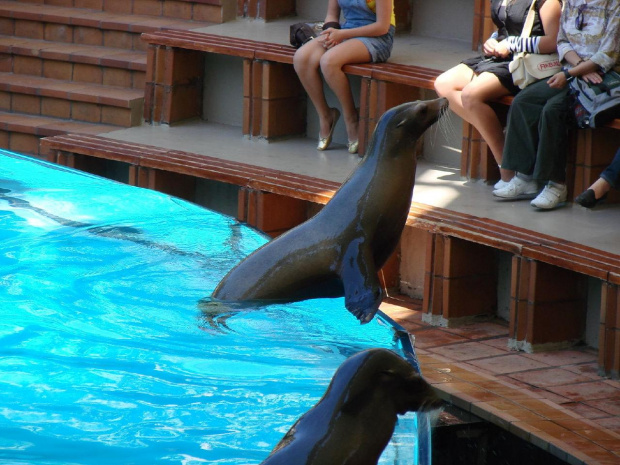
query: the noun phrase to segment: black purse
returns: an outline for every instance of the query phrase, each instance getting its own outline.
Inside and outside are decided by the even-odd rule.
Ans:
[[[290,43],[293,47],[298,48],[319,35],[321,31],[330,28],[340,29],[340,25],[338,22],[318,23],[309,23],[301,22],[290,25]]]

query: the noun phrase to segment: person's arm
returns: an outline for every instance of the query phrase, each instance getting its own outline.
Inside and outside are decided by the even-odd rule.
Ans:
[[[393,0],[376,0],[376,14],[377,18],[374,23],[356,28],[346,29],[328,29],[320,34],[327,34],[335,45],[347,39],[358,37],[371,37],[384,35],[388,32],[391,24],[391,17],[393,9]],[[330,0],[330,3],[337,0]]]
[[[511,36],[499,43],[495,50],[495,55],[506,58],[512,53],[520,52],[539,53],[547,54],[556,52],[557,48],[557,40],[559,29],[560,17],[562,9],[559,0],[546,0],[539,10],[539,14],[545,34],[544,36],[532,36],[527,38],[523,38],[516,36]]]
[[[587,82],[595,84],[602,82],[601,72],[605,72],[613,68],[620,60],[620,2],[608,12],[609,18],[606,30],[600,42],[599,47],[596,53],[586,60],[582,59],[573,49],[564,32],[561,27],[558,37],[558,50],[561,59],[571,65],[570,69],[564,70],[551,77],[548,82],[550,87],[563,88],[572,77],[582,78]],[[561,19],[565,19],[565,13]],[[571,20],[568,16],[566,12],[567,19]]]
[[[325,23],[332,22],[340,22],[340,16],[341,10],[337,0],[329,0],[325,21]]]
[[[599,65],[600,68],[603,73],[609,71],[620,62],[620,2],[614,1],[615,6],[610,8],[608,12],[608,22],[603,36],[600,41],[599,47],[596,53],[590,57],[590,60]]]

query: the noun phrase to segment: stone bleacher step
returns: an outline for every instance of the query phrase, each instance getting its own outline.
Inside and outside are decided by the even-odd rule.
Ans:
[[[35,39],[21,38],[0,35],[0,71],[5,72],[67,80],[128,87],[143,89],[146,70],[147,54],[141,51],[133,51],[101,46],[95,46],[61,43]]]
[[[56,136],[67,134],[101,134],[120,129],[117,125],[99,124],[67,120],[66,119],[11,112],[0,111],[0,146],[19,153],[41,156],[40,148],[40,141],[42,137]]]
[[[142,115],[144,98],[142,90],[85,83],[71,82],[34,76],[27,76],[0,72],[0,95],[4,96],[0,109],[10,110],[33,115],[48,116],[100,124],[110,124],[123,127],[129,127],[139,125],[142,121]]]
[[[92,9],[53,5],[24,3],[15,1],[0,0],[0,18],[5,18],[0,24],[0,33],[16,36],[90,45],[108,45],[119,48],[145,50],[139,38],[141,33],[170,29],[186,30],[210,26],[213,22],[186,20],[147,14],[122,14]]]

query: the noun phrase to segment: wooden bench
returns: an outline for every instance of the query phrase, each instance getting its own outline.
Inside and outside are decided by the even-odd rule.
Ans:
[[[243,83],[244,100],[242,133],[249,136],[269,139],[306,133],[306,95],[292,67],[295,48],[284,45],[184,30],[166,30],[143,34],[142,38],[149,44],[145,97],[145,120],[149,123],[173,124],[186,119],[200,117],[202,112],[204,61],[204,52],[237,57],[243,59]],[[360,103],[360,154],[365,153],[366,146],[378,119],[387,109],[404,102],[423,98],[434,90],[434,80],[442,71],[425,67],[387,62],[389,63],[347,65],[344,69],[347,74],[361,78]],[[567,178],[571,198],[588,187],[611,160],[620,142],[620,120],[615,120],[604,128],[593,130],[573,131]],[[464,121],[461,164],[461,174],[472,179],[495,180],[500,176],[497,165],[486,144],[476,129]],[[498,111],[505,114],[513,98],[505,97],[496,102]],[[620,201],[620,193],[611,193],[610,202]]]
[[[183,120],[201,116],[203,92],[204,52],[243,58],[244,103],[242,132],[246,135],[268,139],[305,133],[306,123],[305,102],[306,96],[292,66],[295,49],[290,46],[189,31],[168,30],[141,35],[149,45],[145,97],[145,120],[149,123],[173,124]],[[429,68],[388,63],[347,65],[344,69],[347,74],[363,78],[360,99],[360,154],[364,153],[367,141],[377,120],[386,110],[394,105],[419,98],[421,89],[433,89],[433,84],[440,71]],[[286,118],[277,118],[278,113],[282,114],[282,108],[286,108]]]
[[[427,321],[437,324],[449,324],[470,318],[494,313],[497,300],[495,251],[500,250],[512,256],[510,319],[510,338],[512,347],[530,351],[550,344],[556,346],[581,339],[585,324],[586,279],[592,277],[602,281],[599,341],[599,365],[601,373],[617,377],[620,372],[620,353],[616,350],[620,340],[620,255],[604,252],[576,243],[495,221],[414,202],[411,206],[405,233],[414,236],[414,240],[425,245],[425,251],[414,264],[425,275],[423,303]],[[63,135],[42,140],[50,152],[50,161],[103,175],[102,161],[113,160],[126,166],[128,184],[150,188],[193,200],[196,179],[206,179],[238,186],[238,218],[266,232],[276,235],[304,221],[328,201],[339,187],[339,183],[180,151],[112,140],[101,136]],[[398,261],[394,259],[382,270],[385,286],[394,281],[391,273],[398,274]]]

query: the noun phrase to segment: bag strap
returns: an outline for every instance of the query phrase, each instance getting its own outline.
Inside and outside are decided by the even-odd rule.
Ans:
[[[521,35],[522,38],[530,37],[535,17],[535,8],[536,0],[533,0],[530,7]]]

